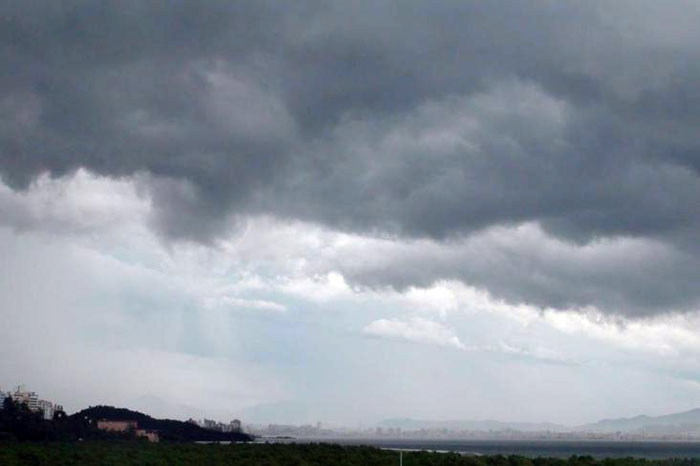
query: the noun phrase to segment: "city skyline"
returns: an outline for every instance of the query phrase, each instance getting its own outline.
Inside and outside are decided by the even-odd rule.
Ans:
[[[700,2],[688,0],[484,1],[175,2],[9,1],[0,6],[0,382],[21,381],[71,411],[100,404],[126,407],[162,418],[237,419],[252,423],[356,425],[390,419],[489,419],[581,425],[601,419],[682,412],[700,407],[700,27]]]
[[[15,402],[25,404],[32,412],[41,411],[45,420],[53,420],[55,412],[63,411],[63,406],[59,403],[39,398],[39,396],[36,392],[29,390],[22,384],[19,384],[15,386],[14,392],[13,390],[2,391],[2,385],[0,385],[0,400],[3,401],[7,398],[9,398]]]
[[[185,422],[212,431],[253,435],[259,440],[283,441],[297,439],[305,441],[324,439],[416,439],[435,439],[494,440],[524,440],[529,441],[552,440],[681,441],[700,441],[700,407],[683,413],[672,413],[656,417],[638,415],[630,418],[606,419],[583,425],[565,425],[551,422],[525,423],[502,420],[423,420],[406,418],[388,419],[355,427],[344,425],[325,425],[319,421],[314,425],[308,424],[299,425],[271,423],[266,424],[244,423],[238,419],[225,422],[205,418],[197,420],[190,417]],[[89,412],[98,430],[124,434],[132,431],[138,437],[146,437],[152,442],[159,442],[159,430],[140,426],[140,420],[147,419],[146,425],[159,422],[145,414],[125,408],[100,405],[74,413],[66,413],[61,404],[41,399],[37,393],[20,384],[13,390],[3,391],[0,386],[0,410],[5,408],[5,398],[24,405],[32,412],[41,412],[45,420],[56,423],[56,415],[61,411],[63,418]],[[95,417],[96,412],[110,417],[106,418]]]

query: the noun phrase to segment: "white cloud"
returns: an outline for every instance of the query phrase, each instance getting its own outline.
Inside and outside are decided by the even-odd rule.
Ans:
[[[467,348],[464,345],[454,333],[451,329],[440,323],[418,317],[414,317],[409,320],[404,321],[393,319],[380,319],[371,323],[364,328],[363,332],[369,335],[383,338],[400,339],[420,343],[424,343],[441,346],[457,348],[463,350]]]
[[[689,351],[700,355],[700,315],[696,313],[683,316],[677,315],[659,317],[636,321],[627,321],[609,318],[597,311],[590,309],[588,313],[547,310],[543,318],[550,325],[560,331],[569,334],[583,334],[598,340],[604,341],[620,347],[648,352],[655,352],[661,355],[668,356],[678,355],[681,351]]]
[[[331,271],[326,274],[310,276],[311,277],[298,277],[282,279],[279,285],[281,291],[304,298],[305,299],[322,303],[330,301],[334,299],[349,298],[353,296],[353,291],[348,285],[343,276],[337,272]]]
[[[497,347],[497,350],[501,351],[507,354],[539,360],[560,363],[568,363],[565,357],[558,351],[542,346],[535,346],[534,348],[514,346],[506,342],[501,341]]]
[[[221,308],[237,310],[237,309],[266,311],[275,312],[284,312],[288,309],[283,305],[272,301],[253,299],[246,299],[227,296],[214,296],[212,297],[205,297],[203,300],[203,306],[206,308]]]
[[[408,301],[419,307],[434,310],[444,319],[448,312],[455,311],[459,308],[459,302],[457,297],[453,291],[444,283],[437,283],[430,287],[424,288],[411,287],[407,290],[404,295]]]
[[[51,178],[45,174],[35,179],[26,191],[15,191],[0,182],[0,225],[5,225],[21,230],[38,230],[69,234],[81,233],[88,234],[121,231],[129,228],[131,234],[136,230],[145,231],[146,219],[151,210],[150,200],[139,193],[133,178],[115,179],[100,177],[81,169],[73,174],[62,178]]]

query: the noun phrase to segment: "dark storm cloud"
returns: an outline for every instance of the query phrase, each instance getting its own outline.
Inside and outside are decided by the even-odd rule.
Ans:
[[[700,100],[699,33],[700,8],[696,2],[325,2],[296,4],[261,2],[22,2],[1,5],[0,52],[3,64],[0,70],[0,159],[3,179],[19,190],[41,171],[59,175],[81,167],[112,177],[148,172],[157,228],[168,237],[207,240],[221,234],[230,216],[261,212],[313,221],[347,230],[412,237],[458,238],[494,224],[537,221],[550,233],[578,244],[609,236],[649,237],[666,243],[685,258],[683,267],[669,267],[669,275],[697,273],[700,190]],[[683,285],[677,293],[661,293],[648,300],[653,309],[694,306],[699,296]],[[519,299],[548,302],[547,293],[530,293],[531,285],[498,292]],[[632,280],[608,292],[626,295],[642,282]],[[552,291],[550,302],[566,302],[567,291]],[[400,284],[388,272],[380,283]],[[427,273],[415,281],[440,278]],[[470,280],[469,270],[453,273]]]
[[[648,316],[664,310],[681,312],[697,310],[698,301],[697,280],[700,270],[696,256],[660,243],[644,239],[613,240],[590,244],[583,248],[541,237],[542,233],[531,227],[521,228],[519,232],[511,232],[507,235],[498,232],[471,237],[469,241],[401,250],[373,251],[356,257],[370,257],[365,260],[343,261],[333,264],[351,283],[380,287],[390,283],[396,287],[431,286],[435,277],[458,280],[488,291],[493,296],[512,304],[527,303],[545,308],[580,309],[593,306],[608,313],[626,316]]]

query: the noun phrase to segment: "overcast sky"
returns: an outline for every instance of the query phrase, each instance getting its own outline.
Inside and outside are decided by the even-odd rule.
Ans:
[[[246,422],[321,422],[359,426],[389,417],[547,421],[575,424],[607,417],[662,414],[700,406],[700,2],[688,0],[566,1],[171,1],[16,1],[0,1],[0,388],[22,383],[73,411],[93,404],[113,404],[168,417],[240,418]]]

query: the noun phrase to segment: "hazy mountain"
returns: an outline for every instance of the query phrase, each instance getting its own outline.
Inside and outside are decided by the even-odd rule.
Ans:
[[[688,411],[655,417],[643,415],[630,418],[604,419],[597,422],[578,426],[568,426],[551,423],[534,423],[512,422],[489,420],[456,420],[436,421],[405,418],[388,419],[381,421],[378,425],[384,428],[400,428],[404,430],[437,429],[447,429],[453,431],[489,431],[552,432],[588,432],[611,433],[617,432],[661,435],[691,433],[700,434],[700,408]]]
[[[632,432],[661,433],[700,432],[700,407],[689,411],[654,417],[643,415],[630,418],[606,419],[594,423],[576,427],[574,430],[594,432]]]

